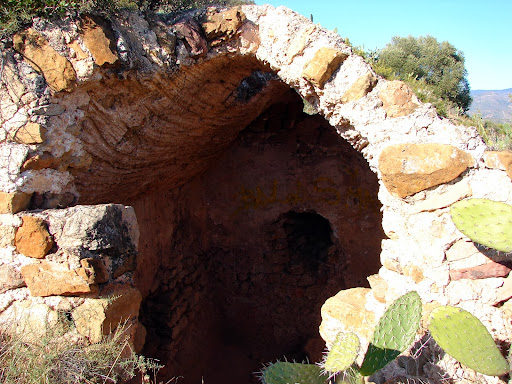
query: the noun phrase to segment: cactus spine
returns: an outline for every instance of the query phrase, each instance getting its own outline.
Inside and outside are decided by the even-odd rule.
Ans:
[[[312,364],[308,364],[284,362],[277,362],[264,368],[261,377],[262,384],[325,384],[328,377],[322,373],[321,369],[319,366]]]
[[[486,199],[466,199],[458,202],[452,205],[450,211],[451,216],[454,223],[459,230],[473,241],[499,251],[507,252],[512,252],[512,206],[507,204]]]
[[[460,308],[444,306],[435,309],[430,316],[430,322],[429,329],[433,338],[444,351],[461,363],[478,372],[488,375],[498,376],[508,373],[510,368],[506,359],[502,356],[493,339],[483,324],[474,316],[470,313]]]
[[[360,370],[360,373],[365,376],[369,376],[381,369],[401,354],[404,350],[410,346],[415,337],[420,323],[422,308],[421,300],[417,292],[412,291],[398,298],[386,311],[379,321],[377,325]]]

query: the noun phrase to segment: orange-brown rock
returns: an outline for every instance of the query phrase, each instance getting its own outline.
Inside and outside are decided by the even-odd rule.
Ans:
[[[99,284],[107,282],[109,279],[109,274],[104,262],[101,259],[88,258],[82,259],[80,261],[81,266],[87,271],[88,281],[95,284]]]
[[[202,22],[202,26],[207,39],[213,47],[214,46],[219,45],[224,41],[228,40],[235,36],[235,35],[245,20],[245,16],[240,7],[234,7],[222,12],[218,12],[214,9],[209,9],[206,14]]]
[[[23,210],[27,209],[28,205],[29,205],[32,194],[25,193],[21,192],[8,193],[0,191],[0,214],[4,214],[8,213],[12,214],[17,213]]]
[[[420,283],[424,278],[423,271],[418,267],[414,265],[408,265],[403,267],[403,273],[405,276],[409,276],[416,283]]]
[[[332,343],[338,332],[351,332],[355,333],[360,337],[362,345],[365,345],[371,337],[376,321],[374,313],[369,311],[365,308],[366,300],[366,296],[371,290],[367,288],[354,288],[343,290],[334,296],[326,300],[321,309],[322,322],[320,326],[320,334],[327,343]]]
[[[55,262],[43,261],[42,262],[26,265],[21,268],[21,272],[32,296],[73,295],[91,293],[97,290],[94,279],[94,275],[91,275],[90,271],[85,268],[79,268],[70,270],[65,264]]]
[[[379,94],[379,98],[382,100],[384,108],[388,117],[398,117],[405,116],[413,112],[419,104],[418,100],[409,87],[402,81],[395,80],[388,83],[384,89]]]
[[[348,54],[343,53],[334,49],[323,47],[317,50],[313,58],[303,69],[302,76],[319,88],[323,88],[325,84],[341,64],[348,56]]]
[[[382,303],[386,303],[386,298],[385,300],[387,289],[388,291],[388,285],[386,281],[381,277],[377,274],[369,276],[368,275],[367,279],[369,283],[372,290],[373,295],[377,301],[381,302]]]
[[[76,74],[72,65],[66,58],[62,56],[53,49],[45,38],[38,32],[31,28],[15,35],[13,39],[14,46],[16,50],[22,53],[32,67],[37,71],[42,73],[46,81],[51,88],[56,91],[69,91],[73,89],[76,81]]]
[[[409,196],[426,189],[453,180],[474,163],[473,156],[453,146],[444,144],[399,144],[389,146],[383,150],[379,158],[379,169],[382,175],[382,179],[389,192],[402,198]]]
[[[40,155],[38,154],[31,157],[26,160],[21,167],[21,171],[32,170],[39,170],[49,168],[57,169],[58,167],[65,158],[57,158],[46,152]]]
[[[99,25],[90,17],[86,17],[82,19],[80,34],[86,46],[93,57],[94,61],[99,67],[106,63],[113,64],[119,59],[110,47],[112,43],[107,37],[103,28]]]
[[[96,299],[86,299],[85,303],[75,309],[72,314],[75,325],[79,333],[86,337],[93,343],[100,341],[103,336],[108,334],[116,329],[119,325],[126,321],[132,320],[138,316],[142,297],[139,291],[135,288],[119,285],[109,285],[100,292],[102,298]],[[140,345],[140,339],[137,344]]]
[[[27,124],[14,132],[11,136],[11,140],[19,143],[26,144],[38,144],[43,143],[45,139],[46,129],[37,123],[28,122]]]
[[[484,154],[484,162],[486,167],[504,170],[506,171],[508,176],[512,179],[512,151],[486,151]]]
[[[53,240],[47,228],[45,223],[41,218],[29,216],[22,216],[22,226],[16,231],[15,243],[17,251],[26,256],[36,258],[43,258],[50,250],[54,244]]]
[[[378,80],[373,73],[369,72],[364,75],[358,78],[352,85],[344,94],[341,99],[341,103],[346,103],[357,100],[363,97],[369,93],[376,85]]]

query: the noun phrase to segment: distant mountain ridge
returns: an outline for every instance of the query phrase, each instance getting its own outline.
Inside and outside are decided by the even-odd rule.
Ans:
[[[469,111],[469,115],[480,114],[485,119],[500,123],[508,123],[512,122],[512,102],[509,97],[512,93],[512,88],[500,90],[477,90],[471,91],[471,95],[473,98],[473,102]]]

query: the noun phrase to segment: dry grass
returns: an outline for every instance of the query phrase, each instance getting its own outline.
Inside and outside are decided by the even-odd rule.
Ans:
[[[153,360],[136,355],[130,346],[127,335],[128,324],[120,325],[111,335],[104,337],[102,341],[96,344],[90,345],[82,338],[78,337],[74,332],[60,330],[56,333],[38,338],[29,338],[19,332],[4,331],[0,333],[0,382],[4,384],[105,384],[122,383],[140,373],[142,383],[151,384],[154,377],[161,367]]]

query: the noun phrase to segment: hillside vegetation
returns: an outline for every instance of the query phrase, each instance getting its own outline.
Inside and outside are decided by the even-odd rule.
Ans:
[[[253,0],[2,0],[0,7],[0,37],[4,37],[15,32],[31,23],[34,17],[50,18],[67,16],[65,15],[74,16],[84,13],[94,12],[106,14],[112,14],[121,9],[135,9],[143,11],[153,11],[172,12],[189,9],[206,7],[211,5],[228,6],[232,6],[242,4],[252,4]]]
[[[372,66],[376,73],[389,80],[401,80],[407,83],[421,101],[425,103],[432,103],[436,108],[439,115],[451,119],[457,123],[469,126],[475,126],[489,147],[496,150],[512,150],[512,130],[510,121],[496,121],[484,118],[480,112],[469,115],[473,101],[464,63],[464,54],[448,42],[438,42],[434,37],[430,36],[416,38],[408,35],[408,37],[394,37],[390,43],[380,50],[366,51],[357,47],[353,49],[366,59]],[[512,100],[506,98],[500,101],[509,105],[512,111]]]

